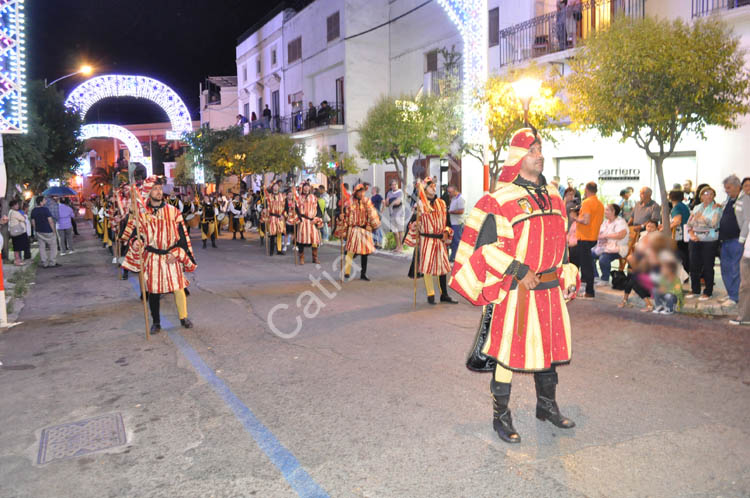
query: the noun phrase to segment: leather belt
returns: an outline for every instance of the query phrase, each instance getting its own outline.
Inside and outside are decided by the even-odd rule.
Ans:
[[[282,216],[282,214],[270,213],[269,211],[269,215],[273,217],[277,217],[278,218]]]
[[[159,249],[152,246],[146,246],[145,249],[148,253],[149,252],[159,255],[167,255],[173,249],[177,247],[177,245],[175,245],[166,250],[162,249]]]
[[[559,280],[556,271],[548,271],[536,275],[540,281],[538,285],[533,289],[529,290],[521,281],[518,281],[517,324],[516,332],[520,338],[526,333],[526,329],[528,310],[528,301],[531,290],[545,290],[559,286]],[[547,286],[555,281],[555,285],[551,286]]]
[[[443,234],[422,233],[420,231],[420,236],[422,236],[427,238],[438,239],[443,239]]]

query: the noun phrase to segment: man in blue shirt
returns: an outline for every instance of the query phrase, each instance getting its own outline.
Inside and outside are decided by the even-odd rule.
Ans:
[[[62,266],[56,262],[57,250],[56,223],[49,209],[46,207],[47,201],[43,196],[38,196],[36,200],[37,206],[32,211],[30,216],[32,225],[39,243],[39,250],[42,266],[43,268],[51,267]]]
[[[741,230],[735,212],[735,204],[741,191],[741,183],[737,175],[731,175],[725,179],[723,183],[727,197],[719,224],[719,239],[721,246],[720,264],[722,279],[728,294],[728,299],[737,304],[739,297],[740,271],[740,261],[743,251],[743,246],[739,240]]]

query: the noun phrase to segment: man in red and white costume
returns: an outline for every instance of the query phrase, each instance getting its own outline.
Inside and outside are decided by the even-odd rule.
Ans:
[[[572,428],[575,424],[560,413],[555,396],[558,379],[555,366],[568,363],[571,357],[571,331],[566,301],[573,299],[580,285],[577,268],[569,262],[566,241],[567,223],[565,206],[556,188],[548,188],[542,172],[544,165],[540,138],[535,129],[523,128],[513,136],[497,190],[480,199],[467,219],[454,266],[451,287],[475,305],[483,306],[483,317],[472,353],[467,361],[467,368],[479,371],[494,371],[491,387],[494,403],[493,426],[500,438],[509,443],[520,443],[520,437],[513,427],[509,403],[512,372],[534,372],[537,397],[536,417],[562,428]]]
[[[436,196],[436,187],[431,178],[426,178],[424,192],[426,198],[418,200],[416,211],[409,223],[405,244],[414,248],[419,240],[419,249],[415,250],[408,276],[414,279],[414,259],[418,258],[418,271],[417,276],[423,276],[428,303],[432,305],[436,304],[433,275],[437,275],[441,294],[439,302],[457,304],[457,301],[449,296],[447,285],[447,276],[451,271],[451,266],[448,256],[447,246],[451,241],[454,232],[447,224],[447,208],[445,202]]]
[[[301,194],[298,201],[296,213],[298,216],[297,237],[296,241],[299,252],[299,263],[304,265],[304,248],[310,246],[314,263],[319,263],[318,254],[318,248],[321,242],[320,228],[323,224],[322,219],[322,212],[319,206],[317,197],[311,193],[311,187],[310,183],[306,182],[301,185]]]
[[[362,184],[358,184],[354,189],[351,202],[344,209],[340,226],[337,230],[341,233],[345,233],[346,244],[345,249],[346,253],[344,274],[347,280],[351,274],[352,260],[355,255],[360,255],[360,279],[368,282],[367,269],[368,255],[374,253],[375,249],[372,237],[372,231],[378,228],[381,223],[379,216],[372,203],[364,194],[367,188]]]
[[[138,273],[141,269],[141,259],[143,258],[143,276],[152,318],[151,333],[157,333],[161,330],[160,319],[160,298],[162,294],[174,293],[181,326],[192,329],[193,323],[188,319],[186,296],[185,290],[189,283],[183,272],[193,272],[197,266],[194,259],[190,238],[186,237],[187,232],[181,211],[165,202],[161,183],[156,177],[150,177],[144,181],[139,195],[146,196],[145,202],[138,198],[137,208],[140,212],[129,218],[128,224],[123,234],[123,238],[130,239],[130,235],[137,226],[138,236],[131,244],[122,267]]]

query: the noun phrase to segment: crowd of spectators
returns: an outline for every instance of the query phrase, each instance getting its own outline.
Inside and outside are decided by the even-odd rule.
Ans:
[[[746,243],[750,229],[750,178],[740,179],[733,174],[722,181],[725,197],[719,202],[715,188],[703,183],[693,190],[690,180],[681,185],[676,184],[668,194],[669,219],[665,228],[662,218],[662,207],[654,200],[651,188],[641,187],[638,201],[632,200],[633,188],[622,189],[619,202],[603,205],[597,196],[597,185],[593,182],[586,184],[581,194],[569,179],[567,188],[560,187],[569,219],[568,243],[572,261],[580,267],[584,299],[595,298],[595,287],[607,285],[624,292],[621,307],[630,307],[629,296],[633,291],[646,302],[644,310],[670,314],[680,309],[685,300],[696,299],[702,301],[712,299],[714,293],[716,257],[719,259],[722,283],[728,294],[721,300],[723,306],[736,306],[738,316],[731,323],[750,325],[750,244]],[[559,186],[559,177],[552,182]]]

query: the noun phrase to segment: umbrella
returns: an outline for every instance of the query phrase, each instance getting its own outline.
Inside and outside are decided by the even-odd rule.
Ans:
[[[46,189],[41,195],[48,196],[76,196],[79,194],[72,189],[68,187],[60,186],[56,186]]]

